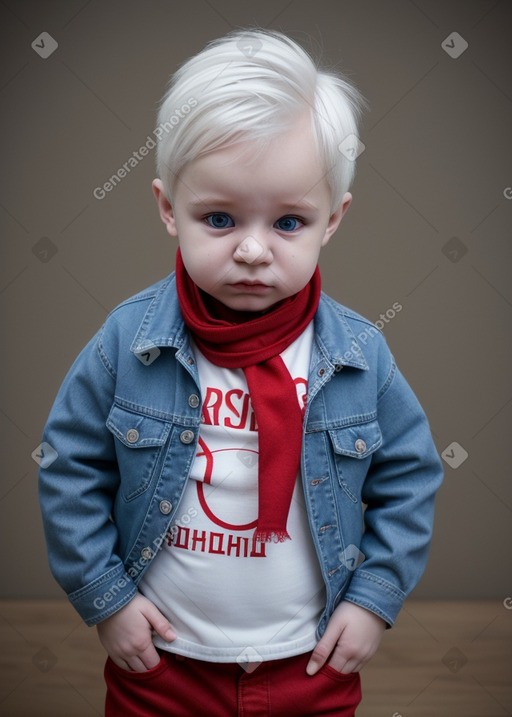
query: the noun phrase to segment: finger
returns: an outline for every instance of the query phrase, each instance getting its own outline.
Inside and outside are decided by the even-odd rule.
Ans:
[[[160,655],[152,643],[151,645],[146,648],[143,653],[138,656],[145,668],[147,670],[151,669],[159,664],[161,658]]]
[[[359,672],[364,665],[366,661],[357,655],[351,656],[344,655],[340,652],[339,654],[336,648],[328,664],[338,671],[344,674],[349,674]]]
[[[348,668],[350,667],[349,662],[346,657],[342,655],[336,654],[336,650],[332,655],[327,664],[338,672],[346,674],[352,671]]]
[[[357,672],[357,661],[351,660],[346,660],[344,664],[338,671],[343,674],[349,674]]]
[[[129,670],[135,672],[144,672],[148,669],[140,657],[135,655],[127,659],[127,661]]]
[[[169,621],[165,617],[158,609],[155,605],[148,601],[148,604],[143,608],[142,612],[152,627],[160,637],[169,642],[175,640],[177,636]]]
[[[309,675],[314,675],[324,665],[331,654],[336,641],[335,635],[334,638],[326,629],[326,631],[321,639],[317,644],[312,653],[305,672]]]
[[[367,663],[369,659],[358,659],[360,660],[355,660],[355,665],[352,667],[351,672],[360,672]]]
[[[334,648],[329,658],[328,663],[332,668],[339,672],[346,674],[350,673],[355,664],[354,657],[344,644],[340,635],[340,638]]]
[[[346,626],[342,620],[337,620],[332,618],[328,623],[324,634],[317,644],[313,652],[306,668],[307,674],[314,675],[328,660],[341,639]]]
[[[124,659],[116,657],[110,656],[111,659],[114,663],[116,665],[122,669],[128,671],[132,670],[131,669],[128,664]]]

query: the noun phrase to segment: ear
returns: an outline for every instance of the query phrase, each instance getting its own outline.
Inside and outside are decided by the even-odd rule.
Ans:
[[[330,217],[321,245],[322,247],[326,245],[331,237],[337,229],[343,217],[351,204],[352,196],[349,192],[346,192],[339,207]]]
[[[154,179],[152,183],[152,187],[158,207],[160,217],[166,228],[170,236],[177,237],[178,235],[176,225],[176,221],[173,209],[165,193],[162,181],[159,179]]]

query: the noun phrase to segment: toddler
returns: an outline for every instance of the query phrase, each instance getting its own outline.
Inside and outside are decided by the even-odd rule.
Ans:
[[[96,625],[106,652],[107,716],[207,715],[211,717],[353,715],[361,697],[359,672],[373,654],[424,570],[432,531],[434,498],[443,473],[425,415],[376,327],[322,293],[318,259],[350,205],[361,96],[344,78],[319,70],[301,47],[279,32],[237,31],[210,44],[175,73],[159,112],[158,175],[153,188],[162,222],[177,243],[176,272],[117,307],[74,363],[59,392],[43,435],[55,459],[40,464],[40,496],[52,571],[87,625]]]

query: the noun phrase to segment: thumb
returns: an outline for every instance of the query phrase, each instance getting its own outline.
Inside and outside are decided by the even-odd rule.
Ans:
[[[158,609],[155,605],[148,601],[148,604],[144,608],[142,612],[152,627],[158,635],[168,642],[175,640],[177,636],[169,621],[165,617]]]
[[[306,667],[306,673],[311,676],[317,673],[324,665],[332,651],[334,644],[331,645],[328,636],[325,634],[318,643],[312,653],[309,661]]]

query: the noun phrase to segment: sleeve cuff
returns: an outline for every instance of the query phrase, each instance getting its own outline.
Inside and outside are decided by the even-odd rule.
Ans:
[[[371,611],[384,620],[390,628],[394,623],[401,609],[406,598],[406,594],[395,586],[375,574],[360,570],[354,573],[348,589],[343,599]]]
[[[102,621],[121,609],[125,605],[137,594],[137,587],[123,565],[119,565],[98,579],[82,588],[68,595],[70,601],[87,625],[92,626]]]

